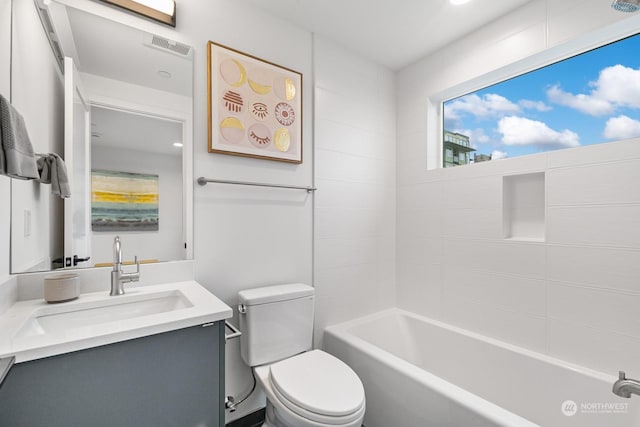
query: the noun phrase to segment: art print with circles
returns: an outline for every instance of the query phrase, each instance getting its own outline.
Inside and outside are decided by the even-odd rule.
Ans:
[[[258,58],[209,41],[208,63],[209,69],[209,148],[210,152],[268,159],[302,164],[302,74]]]

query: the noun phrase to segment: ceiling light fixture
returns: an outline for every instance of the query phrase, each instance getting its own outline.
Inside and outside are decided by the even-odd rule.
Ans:
[[[103,2],[117,6],[148,18],[174,27],[176,26],[176,5],[175,0],[102,0]]]
[[[461,5],[467,3],[472,0],[449,0],[450,3],[454,5]]]
[[[614,0],[611,7],[618,11],[623,12],[629,13],[636,12],[640,9],[640,0]]]
[[[173,145],[174,147],[178,147],[179,148],[183,147],[183,143],[179,142],[174,142]]]

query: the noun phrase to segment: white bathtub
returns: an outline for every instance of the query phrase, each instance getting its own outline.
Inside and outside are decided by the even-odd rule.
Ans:
[[[363,380],[367,402],[367,410],[364,421],[365,427],[478,427],[482,426],[555,427],[640,427],[640,395],[624,400],[611,392],[615,377],[577,366],[398,309],[393,309],[327,328],[324,337],[324,348],[350,365]]]

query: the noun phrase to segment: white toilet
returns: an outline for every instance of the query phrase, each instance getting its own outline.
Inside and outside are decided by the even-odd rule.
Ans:
[[[286,284],[239,291],[239,303],[242,359],[253,369],[257,381],[262,387],[267,397],[266,420],[262,427],[361,427],[365,412],[365,395],[361,381],[351,368],[335,357],[320,350],[309,351],[312,347],[314,304],[314,288],[303,284]]]

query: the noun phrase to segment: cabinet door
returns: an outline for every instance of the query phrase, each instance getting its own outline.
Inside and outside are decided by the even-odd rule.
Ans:
[[[0,426],[54,427],[83,426],[104,427],[215,426],[224,426],[224,322],[219,322],[207,327],[197,326],[52,357],[16,364],[10,372],[0,388]]]

